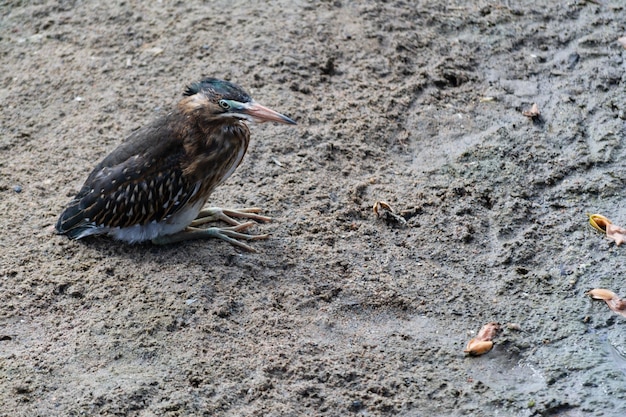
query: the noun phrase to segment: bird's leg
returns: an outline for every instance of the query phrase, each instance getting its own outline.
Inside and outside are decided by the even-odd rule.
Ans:
[[[270,217],[263,216],[258,214],[262,209],[258,208],[228,209],[223,209],[218,207],[209,207],[201,210],[197,217],[190,225],[193,227],[204,224],[221,220],[233,226],[237,226],[243,224],[234,218],[254,220],[260,222],[268,222],[272,220]]]
[[[171,235],[161,236],[152,240],[153,244],[162,245],[175,243],[187,240],[214,238],[218,238],[226,241],[234,245],[251,252],[256,252],[255,248],[237,239],[246,240],[257,240],[269,238],[269,234],[259,235],[253,235],[240,233],[257,223],[251,221],[228,227],[218,227],[200,228],[189,226],[184,230]]]
[[[244,219],[253,220],[261,222],[270,222],[271,218],[257,214],[262,210],[259,208],[225,209],[217,207],[210,207],[202,209],[195,220],[184,230],[174,234],[155,238],[152,242],[159,245],[174,243],[186,240],[204,239],[211,238],[219,238],[241,248],[252,252],[256,252],[256,250],[240,240],[257,240],[269,238],[269,234],[259,235],[253,235],[242,233],[241,232],[256,224],[254,221],[241,222],[236,219]],[[200,228],[196,226],[218,221],[222,221],[232,226],[227,227],[216,227]]]

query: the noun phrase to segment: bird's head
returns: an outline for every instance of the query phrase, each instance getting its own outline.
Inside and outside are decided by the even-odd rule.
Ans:
[[[208,117],[216,119],[225,118],[244,120],[257,123],[272,121],[287,124],[297,124],[292,119],[257,103],[237,84],[213,78],[206,78],[188,86],[184,93],[185,98],[181,102],[184,111],[188,113],[200,111],[204,117]]]

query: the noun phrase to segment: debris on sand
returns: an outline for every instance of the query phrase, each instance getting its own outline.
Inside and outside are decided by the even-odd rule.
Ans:
[[[599,288],[590,290],[587,294],[594,299],[604,300],[611,310],[616,313],[626,317],[626,300],[621,299],[618,295],[607,289],[603,289]]]
[[[537,103],[533,103],[532,107],[528,110],[526,110],[522,111],[522,115],[526,117],[528,117],[534,120],[540,117],[540,114]]]
[[[493,341],[492,340],[495,336],[500,327],[497,322],[491,322],[484,325],[479,332],[477,336],[469,341],[466,346],[464,352],[472,356],[477,356],[482,355],[488,352],[492,349],[493,345]]]
[[[396,214],[392,207],[387,203],[383,201],[376,201],[373,206],[373,212],[378,218],[383,220],[387,223],[396,225],[405,226],[406,224],[406,219],[400,215]]]
[[[619,246],[626,241],[626,229],[619,226],[613,224],[609,219],[602,215],[598,214],[587,214],[589,218],[589,224],[597,230],[603,233],[605,233],[608,238],[614,240],[617,246]]]

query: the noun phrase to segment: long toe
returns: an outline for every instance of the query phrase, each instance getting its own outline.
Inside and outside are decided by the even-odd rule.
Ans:
[[[189,225],[193,227],[204,224],[218,221],[222,221],[228,224],[235,226],[242,224],[242,223],[235,219],[244,219],[253,220],[259,222],[269,222],[273,219],[269,217],[257,214],[262,210],[259,208],[225,209],[218,207],[209,207],[201,210],[196,219]]]
[[[189,240],[216,238],[226,241],[233,245],[251,252],[257,252],[254,248],[241,241],[244,240],[251,241],[256,240],[267,239],[270,235],[268,234],[258,235],[243,233],[242,232],[257,224],[251,221],[227,227],[218,227],[200,228],[191,226],[180,232],[170,235],[158,237],[152,241],[154,244],[163,245]]]

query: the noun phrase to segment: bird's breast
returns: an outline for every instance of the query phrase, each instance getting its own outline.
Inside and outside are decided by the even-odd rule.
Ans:
[[[200,195],[206,197],[219,185],[232,175],[241,162],[247,150],[249,139],[249,130],[241,121],[233,124],[223,124],[218,128],[210,129],[200,141],[186,146],[188,164],[183,171],[184,175],[197,180],[201,182]]]

